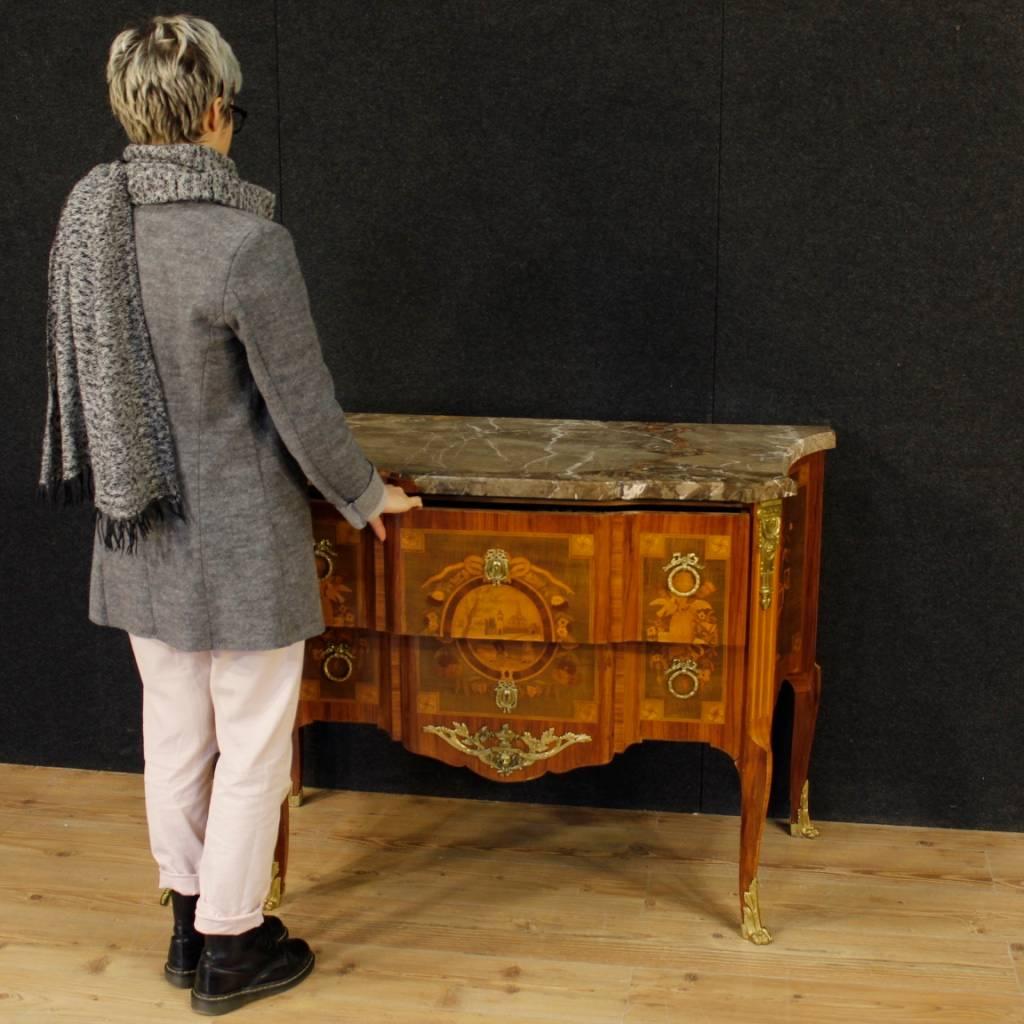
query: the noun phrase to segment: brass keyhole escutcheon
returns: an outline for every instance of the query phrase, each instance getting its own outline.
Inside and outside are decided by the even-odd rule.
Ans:
[[[700,682],[697,672],[697,663],[691,659],[674,658],[668,668],[666,674],[666,682],[669,692],[675,697],[681,700],[686,700],[692,698],[698,693]],[[691,681],[692,685],[688,691],[682,692],[676,689],[675,683],[682,675]]]
[[[325,655],[322,665],[323,674],[330,680],[341,683],[347,681],[351,676],[354,669],[354,655],[350,646],[345,642],[326,645],[324,651]],[[336,674],[330,667],[332,661],[340,661],[344,666],[343,674]]]
[[[498,548],[491,548],[485,553],[483,572],[485,578],[495,586],[506,582],[510,579],[510,562],[508,552]]]
[[[315,556],[323,560],[326,565],[326,571],[322,575],[318,574],[318,579],[323,580],[334,574],[335,565],[333,557],[339,553],[331,540],[325,538],[317,541],[314,547]]]
[[[701,570],[703,566],[695,553],[684,554],[680,552],[674,552],[669,563],[663,566],[663,571],[667,573],[666,585],[671,593],[678,597],[687,598],[693,596],[700,589],[702,582]],[[675,582],[675,577],[680,573],[688,573],[692,578],[692,586],[687,590],[680,589]]]
[[[509,670],[504,670],[501,678],[495,685],[495,701],[498,708],[505,712],[511,712],[518,704],[518,687]]]

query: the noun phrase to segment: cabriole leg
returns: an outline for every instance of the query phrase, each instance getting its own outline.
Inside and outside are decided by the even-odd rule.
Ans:
[[[820,833],[811,821],[809,814],[808,799],[809,786],[808,782],[809,764],[820,700],[821,674],[820,666],[815,664],[809,672],[794,677],[790,680],[794,694],[794,715],[790,777],[790,805],[791,809],[790,828],[791,835],[811,839],[816,838]]]
[[[738,766],[741,779],[742,806],[741,817],[741,841],[739,879],[741,930],[743,937],[758,945],[769,944],[773,938],[760,919],[758,882],[756,876],[765,824],[772,771],[772,756],[770,751],[748,742]]]
[[[284,893],[289,851],[289,811],[288,800],[284,800],[281,805],[278,834],[272,867],[270,888],[264,903],[264,911],[272,911],[280,905]]]
[[[299,725],[293,729],[292,744],[291,789],[287,802],[293,807],[300,807],[303,801],[302,774],[302,729]]]

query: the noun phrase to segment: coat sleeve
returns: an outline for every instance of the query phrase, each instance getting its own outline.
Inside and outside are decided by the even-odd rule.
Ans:
[[[224,319],[246,350],[249,366],[280,437],[315,487],[324,495],[355,528],[362,528],[383,509],[386,489],[378,472],[359,447],[336,398],[333,379],[323,359],[320,343],[309,308],[308,295],[289,231],[271,221],[254,228],[241,243],[234,256],[224,288]]]

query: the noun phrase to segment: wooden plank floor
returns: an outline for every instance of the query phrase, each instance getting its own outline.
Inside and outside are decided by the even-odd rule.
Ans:
[[[230,1019],[368,1024],[623,1024],[854,1022],[861,1024],[1024,1024],[1024,835],[825,823],[819,840],[794,839],[774,821],[767,826],[760,876],[763,917],[777,941],[764,948],[740,940],[736,920],[737,818],[600,810],[320,790],[292,815],[292,865],[289,891],[280,912],[292,932],[309,940],[319,956],[314,975],[293,991],[246,1008]],[[0,1021],[7,1022],[163,1022],[191,1017],[187,993],[169,987],[161,975],[171,913],[157,904],[156,873],[148,852],[141,776],[0,764]]]

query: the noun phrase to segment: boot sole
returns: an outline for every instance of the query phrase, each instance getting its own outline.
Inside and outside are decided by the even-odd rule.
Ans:
[[[183,970],[171,968],[169,964],[165,964],[164,971],[165,977],[170,984],[175,987],[181,989],[192,988],[196,977],[196,970]]]
[[[239,992],[216,996],[206,996],[198,994],[193,987],[191,998],[191,1009],[197,1013],[204,1015],[220,1015],[230,1012],[258,999],[279,993],[298,985],[312,970],[315,963],[315,954],[311,951],[308,961],[291,977],[274,982],[240,990]]]

